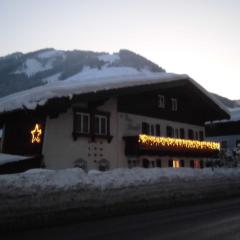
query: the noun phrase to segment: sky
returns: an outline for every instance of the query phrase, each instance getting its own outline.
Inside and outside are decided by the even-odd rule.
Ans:
[[[121,49],[128,49],[142,55],[170,72],[187,74],[209,91],[213,92],[232,99],[240,99],[240,88],[238,89],[238,81],[240,82],[240,1],[236,0],[40,0],[0,0],[0,57],[18,51],[27,52],[49,47],[66,50],[74,49],[113,52],[117,52]]]

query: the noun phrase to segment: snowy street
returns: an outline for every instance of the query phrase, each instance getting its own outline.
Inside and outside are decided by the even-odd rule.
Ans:
[[[192,239],[196,240],[201,239],[240,239],[240,199],[233,199],[220,202],[181,208],[169,209],[137,215],[126,216],[89,222],[83,222],[73,225],[61,226],[48,229],[43,229],[20,232],[9,234],[3,238],[4,240],[11,239],[18,239],[20,238],[25,240],[32,239],[36,240],[41,239],[56,239],[60,240],[65,239],[71,240],[90,239],[139,239]]]

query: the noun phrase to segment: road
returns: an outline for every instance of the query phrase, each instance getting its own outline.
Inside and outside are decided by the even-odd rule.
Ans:
[[[216,203],[205,204],[194,206],[169,209],[141,214],[113,218],[94,221],[82,222],[78,224],[33,230],[22,232],[9,233],[9,234],[0,238],[4,240],[10,239],[39,240],[56,240],[86,240],[107,240],[111,239],[118,240],[136,240],[151,240],[182,239],[187,240],[192,239],[196,240],[201,239],[210,239],[225,240],[240,239],[240,199],[234,199]]]

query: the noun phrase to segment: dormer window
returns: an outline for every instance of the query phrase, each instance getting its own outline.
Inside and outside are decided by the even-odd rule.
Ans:
[[[158,95],[158,108],[165,108],[165,96],[163,95]]]
[[[176,98],[172,98],[171,101],[172,107],[172,111],[177,111],[178,107],[178,102]]]

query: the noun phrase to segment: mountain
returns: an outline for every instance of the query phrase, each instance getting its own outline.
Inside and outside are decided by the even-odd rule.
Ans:
[[[111,54],[104,52],[83,51],[79,50],[68,51],[56,50],[52,48],[48,48],[24,54],[20,52],[13,53],[4,57],[0,57],[0,98],[14,93],[40,86],[48,84],[53,84],[59,81],[71,80],[75,81],[81,78],[86,79],[94,74],[100,77],[109,77],[122,74],[127,75],[142,73],[146,74],[151,73],[165,72],[165,70],[147,59],[135,53],[128,50],[120,50],[119,52]],[[231,100],[213,93],[213,95],[229,108],[240,107],[240,100]]]
[[[0,58],[0,98],[10,94],[36,87],[58,81],[63,81],[77,75],[77,74],[81,73],[85,75],[95,70],[99,70],[103,68],[108,70],[109,75],[112,69],[120,69],[124,68],[124,71],[129,72],[127,71],[135,72],[139,71],[160,72],[165,72],[165,70],[143,57],[135,53],[128,50],[121,50],[117,53],[111,54],[103,52],[82,51],[78,50],[68,51],[56,50],[52,48],[48,48],[24,54],[20,52],[14,53]]]

